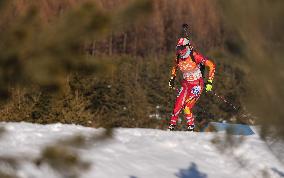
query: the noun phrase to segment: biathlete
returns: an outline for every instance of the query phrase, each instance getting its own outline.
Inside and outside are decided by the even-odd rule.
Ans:
[[[177,124],[178,116],[183,109],[185,116],[187,122],[187,131],[193,131],[195,126],[194,117],[192,113],[192,109],[195,104],[199,98],[205,86],[206,92],[212,91],[212,87],[215,71],[215,64],[210,60],[199,53],[193,48],[188,38],[185,38],[180,38],[176,46],[176,58],[173,66],[171,72],[171,77],[169,81],[169,87],[174,89],[174,83],[176,76],[178,68],[182,72],[183,78],[175,103],[169,125],[168,130],[172,131],[175,130]],[[209,74],[207,82],[204,84],[201,68],[203,66],[209,67]]]

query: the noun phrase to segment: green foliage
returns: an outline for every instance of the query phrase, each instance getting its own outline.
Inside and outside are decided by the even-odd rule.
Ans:
[[[246,71],[235,65],[237,58],[244,56],[245,51],[239,42],[245,43],[238,36],[229,35],[236,32],[230,29],[221,37],[221,31],[228,26],[222,26],[221,19],[215,10],[217,6],[215,2],[193,0],[188,7],[188,3],[155,1],[135,1],[120,8],[101,9],[99,5],[91,2],[81,2],[76,6],[64,7],[64,12],[54,17],[50,11],[43,24],[42,8],[36,4],[26,4],[26,8],[17,14],[13,23],[3,22],[6,28],[1,28],[1,36],[0,49],[5,52],[0,54],[0,66],[1,70],[0,79],[0,94],[12,98],[5,105],[1,105],[0,116],[1,121],[26,121],[45,124],[57,122],[99,127],[146,127],[159,128],[166,124],[169,119],[177,92],[168,89],[168,80],[174,56],[174,47],[180,28],[178,21],[190,22],[193,41],[199,51],[212,50],[204,53],[209,55],[217,65],[216,77],[213,86],[215,92],[237,106],[237,111],[213,95],[204,93],[194,109],[199,122],[214,120],[230,120],[234,122],[248,123],[241,117],[244,112],[243,98],[247,90],[245,78]],[[193,8],[192,6],[209,8],[210,19],[208,23],[201,23],[195,19],[200,19],[205,22],[207,18]],[[9,17],[9,6],[3,6],[5,17]],[[234,54],[242,54],[237,57],[226,52],[223,48]],[[181,14],[197,17],[191,20]],[[152,12],[152,18],[144,18],[150,16],[143,16]],[[17,5],[16,1],[12,1],[12,5]],[[119,3],[113,2],[114,6]],[[92,47],[88,46],[91,41]],[[165,119],[166,123],[162,123]]]
[[[77,91],[70,88],[71,83],[67,82],[68,76],[77,73],[83,76],[98,72],[107,73],[108,65],[104,66],[101,61],[86,57],[83,45],[89,38],[99,40],[109,32],[109,28],[113,19],[117,19],[116,15],[123,17],[130,16],[126,24],[136,20],[144,14],[149,13],[151,5],[150,1],[135,1],[129,6],[117,11],[113,15],[102,10],[93,2],[82,2],[76,7],[70,8],[58,17],[49,18],[49,23],[43,23],[41,15],[43,10],[35,3],[29,2],[24,3],[26,8],[14,16],[12,24],[7,21],[1,23],[0,35],[1,39],[0,46],[1,51],[3,51],[0,55],[0,96],[4,99],[12,99],[5,104],[1,106],[1,121],[27,121],[46,124],[54,122],[73,123],[89,126],[92,124],[93,116],[89,111],[90,100],[86,100],[84,96]],[[11,1],[2,6],[2,10],[0,13],[9,19],[14,6],[17,7],[18,1]],[[137,112],[130,117],[133,118],[141,113]],[[141,102],[133,102],[132,108]]]
[[[39,93],[30,90],[25,92],[18,90],[13,90],[13,99],[4,106],[1,111],[1,120],[6,121],[26,121],[44,124],[58,122],[70,124],[79,124],[87,126],[101,127],[143,127],[160,128],[169,122],[162,123],[162,120],[167,120],[170,116],[177,92],[173,91],[168,88],[168,81],[170,72],[170,68],[173,63],[172,56],[169,57],[137,58],[126,57],[104,58],[108,66],[114,66],[109,69],[112,72],[101,75],[89,75],[75,74],[70,76],[65,85],[63,92],[55,94],[49,93],[43,90]],[[222,60],[226,61],[227,56],[219,56],[213,53],[212,58],[218,57],[216,77],[214,81],[214,91],[223,96],[238,107],[236,110],[212,94],[203,93],[194,110],[198,122],[226,120],[241,123],[247,123],[248,121],[242,119],[241,114],[243,114],[242,101],[241,99],[246,93],[244,74],[238,67],[233,67]],[[236,120],[230,120],[234,117],[238,116]],[[180,81],[176,81],[177,88]]]
[[[128,57],[122,57],[115,60],[116,66],[116,70],[111,71],[111,74],[99,77],[100,78],[94,77],[91,84],[89,77],[79,81],[82,83],[73,86],[78,88],[85,88],[81,90],[84,94],[91,102],[90,108],[95,115],[94,125],[97,127],[110,125],[116,127],[148,127],[153,124],[154,120],[149,117],[153,105],[150,105],[144,81],[148,81],[148,74],[141,71],[146,67],[144,60],[140,59],[136,59],[134,60]],[[71,83],[75,84],[76,79]]]
[[[205,119],[208,121],[221,121],[225,120],[231,122],[243,123],[247,124],[251,124],[250,121],[243,117],[244,112],[244,103],[242,99],[247,96],[247,81],[245,78],[245,72],[235,64],[236,59],[232,56],[225,53],[219,52],[217,53],[213,51],[208,54],[216,64],[216,71],[215,78],[213,82],[213,92],[203,93],[195,109],[198,117],[200,121]],[[224,98],[228,102],[228,103],[224,102]],[[233,104],[236,108],[232,107]]]
[[[88,77],[76,76],[71,80],[71,88],[80,92],[91,102],[89,108],[95,116],[94,123],[95,127],[110,125],[117,127],[144,127],[161,128],[169,122],[163,123],[163,121],[168,120],[170,116],[177,92],[173,91],[168,88],[168,81],[170,74],[170,69],[173,62],[173,57],[171,54],[169,57],[165,56],[156,57],[138,58],[133,59],[128,57],[116,57],[116,60],[108,59],[110,61],[114,61],[116,67],[109,75]],[[228,120],[226,121],[241,123],[249,123],[248,119],[242,117],[244,111],[242,98],[246,95],[246,80],[244,79],[245,73],[236,66],[234,67],[226,62],[227,56],[218,55],[213,53],[211,58],[219,58],[215,61],[218,66],[214,83],[214,91],[224,97],[230,102],[237,106],[236,110],[229,105],[212,94],[207,94],[204,92],[200,100],[194,110],[199,122],[203,122],[204,120],[211,121]],[[178,88],[180,81],[175,81]]]
[[[244,123],[251,123],[249,119],[242,116],[246,113],[246,106],[243,98],[247,98],[248,86],[247,80],[253,65],[254,69],[261,69],[261,78],[274,84],[283,78],[280,67],[282,63],[277,60],[282,48],[281,28],[276,27],[283,26],[283,22],[273,18],[272,22],[267,24],[260,20],[252,12],[255,1],[249,2],[248,7],[250,11],[243,13],[237,11],[243,7],[236,1],[225,2],[201,0],[149,1],[118,1],[114,0],[100,1],[73,1],[65,0],[60,2],[51,0],[46,4],[42,1],[0,1],[0,13],[1,17],[0,28],[0,96],[1,102],[5,100],[5,104],[0,103],[0,121],[24,121],[45,124],[57,122],[97,127],[132,127],[163,128],[167,126],[177,92],[168,89],[168,81],[174,56],[174,48],[182,23],[190,23],[191,37],[197,50],[209,56],[216,64],[216,75],[213,85],[213,90],[231,103],[237,106],[236,110],[212,94],[203,93],[194,110],[199,126],[209,121],[227,120],[231,122]],[[82,160],[74,149],[74,145],[86,146],[93,143],[87,143],[84,137],[79,136],[74,138],[46,148],[35,162],[39,166],[47,164],[64,177],[78,177],[81,170],[87,169],[89,164]],[[271,98],[270,103],[277,102],[277,110],[270,111],[271,107],[265,107],[264,111],[281,118],[281,87],[263,87],[256,84],[257,88],[266,90]],[[268,5],[276,8],[276,12],[269,12],[270,17],[259,13],[268,9],[264,0],[261,11],[256,10],[258,15],[266,21],[282,13],[276,1]],[[268,81],[268,73],[264,72],[263,65],[271,71],[277,66],[279,72],[273,73],[276,80]],[[102,140],[113,134],[108,128],[104,136],[91,138],[94,141]],[[236,145],[227,138],[227,143],[220,142],[221,148],[227,144]],[[221,18],[219,12],[220,8],[228,18]],[[4,163],[14,163],[7,159],[0,159]],[[265,59],[271,58],[273,65],[267,63]],[[254,41],[260,39],[264,33],[265,40]],[[178,86],[181,79],[179,75],[176,85]],[[12,177],[4,172],[1,176]],[[267,93],[260,96],[266,100]],[[253,19],[256,25],[247,21]],[[261,60],[260,65],[254,60]],[[273,120],[274,125],[280,120]],[[256,26],[261,31],[254,30]],[[280,96],[276,97],[275,90]],[[254,74],[260,72],[253,70]],[[123,8],[117,7],[124,4]],[[268,56],[266,51],[271,51]]]
[[[3,121],[22,121],[27,119],[25,118],[29,118],[31,117],[31,113],[36,104],[39,102],[40,97],[41,93],[35,93],[34,89],[28,92],[24,89],[18,89],[20,88],[17,89],[10,89],[11,97],[11,98],[6,104],[2,106],[0,112],[1,116],[0,120]]]

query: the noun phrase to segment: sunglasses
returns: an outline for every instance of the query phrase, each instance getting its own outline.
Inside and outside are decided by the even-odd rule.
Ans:
[[[183,45],[185,46],[182,45],[181,46],[177,46],[176,49],[177,51],[181,51],[186,49],[187,45]]]

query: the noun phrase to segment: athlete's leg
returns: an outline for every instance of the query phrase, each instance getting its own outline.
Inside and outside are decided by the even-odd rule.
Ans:
[[[178,117],[179,114],[184,107],[185,105],[186,98],[188,94],[189,90],[188,91],[188,87],[184,81],[183,80],[182,87],[180,89],[176,99],[174,107],[171,118],[170,123],[171,124],[176,125]]]
[[[184,113],[187,121],[187,125],[194,125],[194,119],[195,121],[192,111],[192,109],[197,100],[198,99],[194,98],[190,101],[189,100],[184,109]]]
[[[192,112],[192,109],[199,98],[202,92],[203,88],[203,81],[201,81],[196,85],[194,85],[190,87],[190,93],[189,93],[187,98],[186,99],[184,110],[184,113],[187,120],[187,125],[189,126],[193,126],[194,128],[194,121],[195,119]]]

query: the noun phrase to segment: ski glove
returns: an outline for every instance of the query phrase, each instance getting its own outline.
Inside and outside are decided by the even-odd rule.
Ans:
[[[169,81],[169,88],[174,89],[174,86],[175,76],[172,76]]]
[[[206,84],[205,83],[205,88],[206,92],[212,91],[212,87],[214,87],[212,85],[213,81],[212,80],[208,80]]]

